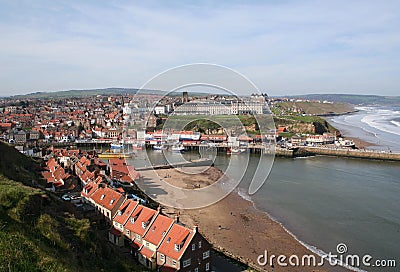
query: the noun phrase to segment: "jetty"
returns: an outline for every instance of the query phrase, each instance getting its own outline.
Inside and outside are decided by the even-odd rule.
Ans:
[[[184,167],[188,167],[207,166],[213,166],[213,161],[209,159],[200,159],[196,160],[188,161],[186,162],[170,163],[158,165],[141,167],[136,168],[137,171],[144,171],[149,170],[164,169],[175,168]]]

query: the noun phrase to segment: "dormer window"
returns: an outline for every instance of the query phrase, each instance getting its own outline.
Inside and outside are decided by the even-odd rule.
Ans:
[[[175,244],[175,248],[174,246],[175,251],[180,251],[181,247],[181,245],[179,244]]]
[[[115,199],[113,199],[110,201],[110,205],[112,205],[114,203]]]
[[[103,200],[105,196],[105,194],[103,194],[102,196],[101,194],[100,200]]]
[[[133,217],[131,217],[130,220],[131,223],[134,223],[135,222],[135,218]]]
[[[144,230],[147,226],[147,222],[142,222],[142,227]]]
[[[163,238],[165,236],[166,232],[167,231],[163,231],[162,236]]]
[[[118,210],[118,215],[121,216],[122,215],[122,211],[120,210]]]
[[[171,239],[170,236],[169,238],[168,236],[167,243],[169,243]]]

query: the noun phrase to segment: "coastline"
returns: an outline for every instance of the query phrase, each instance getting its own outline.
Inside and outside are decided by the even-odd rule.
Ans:
[[[282,254],[288,258],[292,255],[296,255],[300,258],[305,255],[313,255],[319,262],[321,253],[314,247],[309,245],[304,242],[297,239],[295,235],[285,228],[283,224],[271,217],[267,212],[257,209],[252,201],[238,191],[235,190],[223,199],[216,203],[205,208],[189,210],[170,208],[165,208],[164,211],[168,214],[180,214],[180,221],[188,225],[198,225],[200,231],[207,239],[212,244],[215,249],[255,269],[262,271],[285,271],[298,269],[300,267],[281,267],[276,264],[272,267],[268,264],[264,266],[257,265],[257,257],[262,254],[267,250],[270,257],[273,254],[277,256]],[[301,271],[348,271],[346,268],[338,266],[333,267],[325,262],[325,265],[320,267],[308,266],[301,266]],[[197,175],[193,175],[192,179],[195,183]],[[179,174],[174,173],[174,177],[178,178]],[[220,173],[222,178],[223,172],[216,168]]]

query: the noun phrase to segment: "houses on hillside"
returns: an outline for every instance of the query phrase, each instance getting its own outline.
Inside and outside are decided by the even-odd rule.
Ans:
[[[149,269],[160,271],[195,271],[199,272],[204,271],[210,271],[211,265],[210,245],[207,241],[198,231],[197,225],[191,229],[179,223],[179,217],[172,219],[162,214],[160,208],[154,210],[148,207],[142,205],[138,202],[127,198],[122,194],[107,187],[91,182],[84,187],[81,195],[85,202],[92,204],[97,212],[103,215],[106,220],[111,226],[109,233],[109,241],[118,246],[126,246],[130,247],[132,253],[138,260],[143,265]]]

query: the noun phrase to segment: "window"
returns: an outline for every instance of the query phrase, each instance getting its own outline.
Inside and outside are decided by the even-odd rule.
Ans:
[[[113,199],[110,201],[110,205],[112,205],[114,203],[115,199]]]
[[[195,272],[199,272],[199,268],[195,268],[194,271]]]
[[[210,267],[208,266],[210,266],[209,263],[206,263],[206,265],[205,270],[208,271],[209,271]]]
[[[179,251],[180,249],[180,245],[179,244],[175,244],[175,248],[174,246],[175,251]]]
[[[205,259],[209,257],[210,255],[210,250],[206,251],[203,253],[203,259]]]
[[[122,215],[122,211],[120,210],[118,210],[118,215],[121,216]]]
[[[135,221],[135,220],[132,216],[130,219],[131,224],[132,223],[136,222]]]
[[[190,266],[191,264],[191,259],[190,258],[188,259],[183,261],[183,266],[184,268]]]
[[[176,261],[175,260],[172,262],[173,266],[176,266]]]
[[[202,241],[199,241],[198,244],[198,248],[201,248],[202,245]]]
[[[192,251],[194,251],[196,246],[193,242],[192,247]]]
[[[160,260],[164,261],[165,259],[165,255],[164,254],[160,254]]]
[[[101,200],[103,200],[105,196],[105,194],[101,195],[100,201]]]
[[[146,228],[147,227],[147,223],[146,222],[142,222],[142,228]]]
[[[146,247],[149,247],[149,242],[146,241]]]
[[[126,230],[126,234],[129,235],[130,234],[130,230]]]

